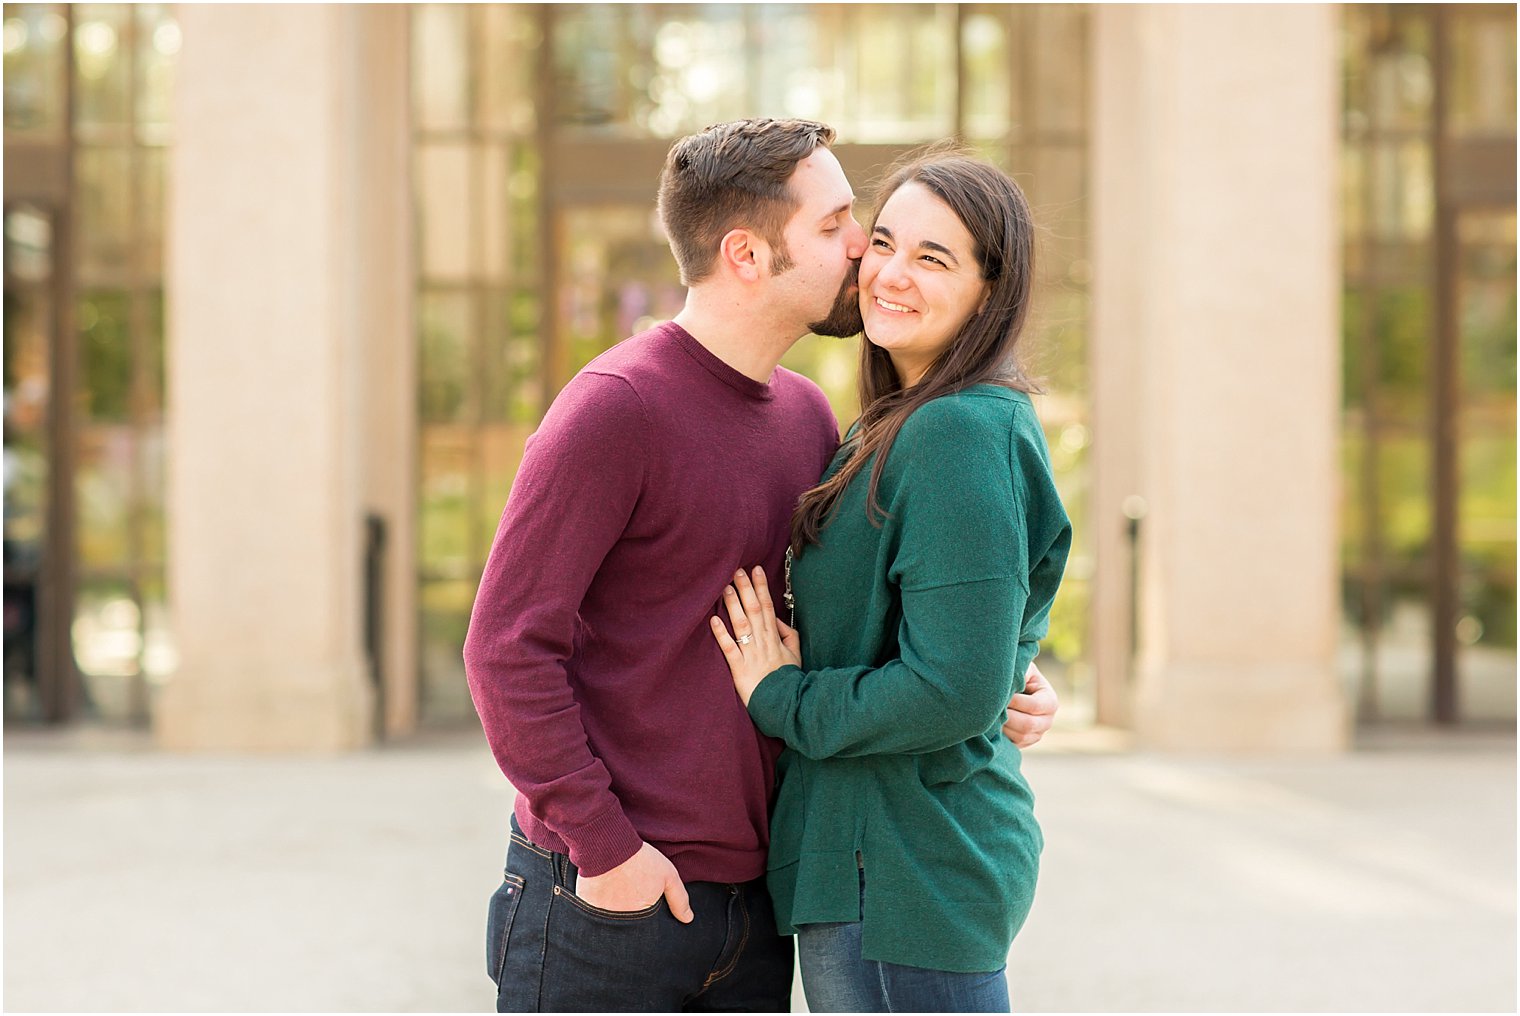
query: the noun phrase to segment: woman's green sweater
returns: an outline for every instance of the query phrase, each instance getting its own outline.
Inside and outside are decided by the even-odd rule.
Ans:
[[[778,764],[780,787],[772,824],[768,880],[783,933],[807,923],[862,921],[865,958],[949,971],[991,971],[1000,968],[1031,904],[1043,838],[1033,815],[1033,797],[1020,772],[1020,753],[1001,733],[1005,707],[1039,648],[1070,546],[1071,528],[1055,487],[1043,433],[1028,396],[1002,387],[982,385],[928,402],[907,420],[889,453],[877,497],[888,516],[878,529],[865,516],[869,463],[847,488],[820,541],[799,555],[791,574],[806,668],[783,667],[764,678],[748,705],[758,728],[788,745]],[[829,469],[837,471],[854,446],[848,438]],[[867,875],[862,914],[859,868]]]

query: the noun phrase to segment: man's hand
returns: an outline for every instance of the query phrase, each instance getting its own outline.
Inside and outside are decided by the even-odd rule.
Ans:
[[[1014,695],[1007,708],[1003,730],[1004,735],[1017,746],[1022,749],[1030,747],[1042,739],[1043,734],[1051,728],[1059,703],[1056,692],[1032,662],[1026,674],[1024,692]]]
[[[685,924],[693,920],[688,894],[675,867],[659,850],[645,841],[635,854],[623,863],[599,876],[578,876],[575,894],[587,904],[604,910],[626,912],[641,910],[650,906],[664,896],[673,915]]]

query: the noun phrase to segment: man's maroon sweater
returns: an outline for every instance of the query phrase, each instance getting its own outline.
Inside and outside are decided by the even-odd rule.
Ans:
[[[779,583],[791,514],[800,494],[817,481],[837,446],[837,423],[821,391],[801,376],[779,367],[765,384],[732,370],[681,328],[669,322],[623,342],[593,361],[563,389],[528,444],[481,580],[464,649],[470,691],[497,761],[518,792],[516,816],[528,838],[541,847],[568,854],[584,875],[598,875],[620,864],[647,840],[673,861],[684,881],[743,881],[763,875],[777,743],[759,734],[741,704],[708,624],[735,569],[761,564]]]

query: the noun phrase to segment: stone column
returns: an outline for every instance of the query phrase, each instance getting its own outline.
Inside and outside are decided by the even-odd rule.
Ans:
[[[1095,651],[1103,718],[1134,725],[1140,744],[1177,749],[1337,750],[1349,743],[1349,713],[1334,665],[1338,626],[1339,240],[1339,56],[1333,7],[1109,6],[1094,9],[1093,210],[1094,288],[1092,353],[1095,488],[1091,522],[1096,530]],[[1124,509],[1126,500],[1146,513],[1139,524],[1137,653],[1131,656],[1131,556]]]
[[[374,90],[366,47],[387,45],[366,19],[406,16],[358,6],[187,6],[179,9],[182,34],[168,203],[169,591],[181,664],[154,707],[159,742],[176,748],[341,749],[366,744],[374,733],[374,694],[363,639],[363,518],[368,510],[402,511],[399,548],[410,548],[409,496],[396,475],[373,476],[374,442],[392,443],[409,422],[410,397],[391,407],[404,418],[378,437],[374,400],[406,388],[409,367],[372,367],[387,358],[410,364],[410,313],[386,324],[396,298],[385,286],[410,290],[404,259],[405,160],[382,160],[372,180],[367,148],[396,141],[363,118],[395,115],[395,109],[370,110]],[[382,192],[399,185],[403,221],[377,225],[375,215],[394,215],[399,200]],[[393,130],[405,136],[404,103]],[[405,79],[404,45],[394,73]]]
[[[418,722],[417,577],[416,555],[418,391],[413,228],[411,97],[409,69],[409,5],[365,4],[353,12],[361,107],[354,115],[359,131],[352,172],[358,209],[358,267],[361,277],[352,294],[362,350],[363,503],[365,512],[385,520],[385,551],[380,593],[380,659],[384,691],[379,726],[387,736],[412,732]]]

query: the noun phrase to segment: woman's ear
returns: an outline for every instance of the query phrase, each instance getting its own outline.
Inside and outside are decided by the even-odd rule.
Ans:
[[[740,228],[729,231],[720,242],[720,260],[724,268],[742,281],[751,282],[761,278],[768,263],[769,250],[765,242],[750,230]]]

